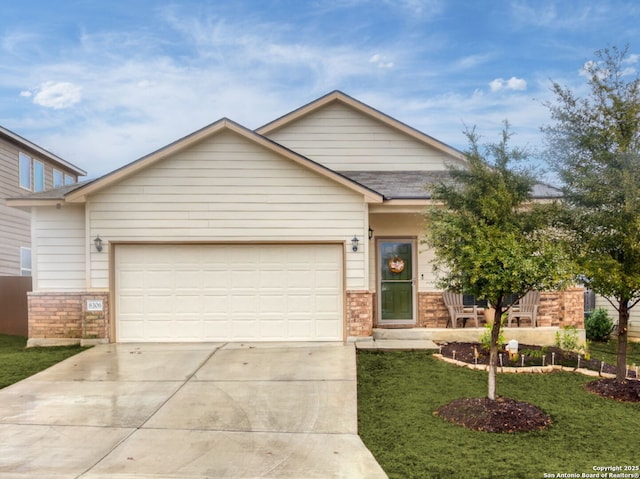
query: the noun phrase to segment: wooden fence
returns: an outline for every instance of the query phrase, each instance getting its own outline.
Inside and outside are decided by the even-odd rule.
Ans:
[[[28,313],[27,292],[32,291],[32,278],[25,276],[21,277],[15,276],[0,276],[0,334],[14,335],[28,337]]]

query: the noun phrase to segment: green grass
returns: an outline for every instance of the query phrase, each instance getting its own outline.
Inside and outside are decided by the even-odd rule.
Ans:
[[[26,338],[16,336],[0,335],[0,388],[3,388],[30,376],[55,364],[86,349],[85,347],[75,346],[32,348],[26,349]]]
[[[436,360],[426,352],[362,352],[358,352],[358,386],[359,434],[391,479],[426,478],[543,478],[544,474],[573,473],[593,473],[593,465],[639,465],[640,440],[637,427],[640,422],[640,404],[620,403],[598,397],[585,391],[583,385],[593,379],[575,373],[529,374],[498,374],[498,395],[533,403],[550,415],[554,422],[549,429],[529,433],[503,434],[476,432],[447,422],[432,414],[438,407],[460,397],[486,397],[487,373],[453,366]]]
[[[616,354],[617,340],[613,339],[606,343],[600,342],[593,342],[589,347],[592,358],[602,360],[609,364],[616,365]],[[635,364],[640,366],[640,343],[636,342],[629,342],[627,348],[627,364],[631,365]]]

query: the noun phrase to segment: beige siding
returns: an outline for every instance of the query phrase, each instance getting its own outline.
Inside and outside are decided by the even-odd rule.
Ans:
[[[443,170],[446,161],[458,161],[431,147],[379,121],[352,109],[344,104],[332,103],[268,135],[272,139],[336,171],[370,171]]]
[[[34,209],[33,218],[33,256],[34,270],[33,287],[34,291],[73,291],[86,289],[86,264],[85,257],[88,246],[85,237],[84,206],[76,206],[66,205],[59,209],[52,207],[42,207]]]
[[[0,276],[15,276],[20,275],[20,247],[31,248],[30,229],[30,217],[29,213],[12,208],[0,203]]]
[[[20,275],[20,247],[31,247],[30,232],[30,213],[5,206],[5,198],[24,194],[29,192],[20,188],[18,180],[18,148],[12,144],[0,138],[0,275]]]
[[[629,321],[629,339],[636,341],[640,341],[640,304],[631,309]],[[596,309],[601,307],[607,310],[610,317],[616,324],[618,320],[618,311],[604,298],[597,295],[596,298]]]
[[[31,247],[30,222],[30,213],[5,206],[5,199],[9,197],[16,197],[28,194],[31,192],[19,186],[19,153],[22,152],[43,163],[45,168],[45,190],[53,187],[53,165],[49,162],[34,153],[0,137],[0,275],[20,275],[20,247]],[[61,168],[55,167],[62,172],[73,176],[74,180],[78,178],[74,174]]]
[[[367,206],[361,195],[277,155],[234,133],[225,131],[150,167],[89,198],[87,204],[90,238],[98,235],[106,241],[122,242],[127,241],[207,242],[212,241],[344,241],[349,243],[355,233],[364,244]],[[364,248],[354,254],[347,244],[347,288],[362,289],[365,285],[365,263]],[[95,288],[108,288],[108,250],[98,253],[91,248],[91,285]]]

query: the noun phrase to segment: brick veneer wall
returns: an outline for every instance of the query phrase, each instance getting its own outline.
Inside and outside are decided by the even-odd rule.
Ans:
[[[565,326],[575,326],[580,329],[584,329],[584,288],[570,288],[564,291],[556,292],[542,292],[537,317],[537,325],[541,327],[550,326],[560,327]],[[449,317],[448,311],[444,303],[441,292],[419,292],[418,297],[418,315],[416,327],[427,328],[442,328],[446,327]],[[481,314],[479,318],[480,325],[484,324],[484,318]]]
[[[70,338],[77,339],[108,339],[109,335],[108,320],[109,316],[108,293],[72,292],[61,292],[57,293],[45,292],[30,292],[28,298],[29,321],[28,319],[29,338],[56,339]],[[104,311],[86,311],[87,300],[103,300]]]
[[[416,327],[425,328],[445,328],[449,319],[449,314],[443,300],[442,293],[440,292],[418,292],[418,315]]]
[[[363,337],[371,336],[373,332],[374,304],[374,294],[368,291],[348,291],[346,295],[347,333],[347,337],[365,336]]]

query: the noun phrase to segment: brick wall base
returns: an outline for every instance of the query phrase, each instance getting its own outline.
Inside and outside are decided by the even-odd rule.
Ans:
[[[416,327],[423,328],[445,328],[449,320],[449,314],[443,300],[442,293],[440,292],[419,292],[418,295],[418,319],[417,317]]]
[[[52,343],[56,340],[110,341],[110,333],[108,292],[30,292],[28,296],[29,319],[28,323],[30,344]],[[537,321],[538,327],[552,327],[575,326],[579,329],[584,329],[584,301],[582,288],[574,288],[563,291],[542,293]],[[347,337],[372,337],[376,315],[375,306],[375,294],[368,291],[350,291],[346,292]],[[418,316],[415,327],[424,328],[445,328],[450,317],[443,301],[441,292],[419,292],[417,306]],[[89,300],[101,300],[104,306],[102,311],[91,311],[86,308]],[[479,322],[481,326],[486,322],[481,314]]]
[[[584,329],[584,288],[571,288],[564,291],[556,292],[542,292],[540,302],[537,319],[537,327],[555,327],[574,326],[580,329]],[[449,314],[443,300],[441,292],[419,292],[418,297],[418,316],[415,327],[424,328],[445,328],[449,320]],[[484,315],[480,314],[479,319],[480,326],[486,323]]]
[[[348,291],[346,295],[346,300],[347,304],[346,308],[347,322],[347,337],[367,337],[372,336],[373,332],[374,304],[374,294],[368,291]]]
[[[73,339],[88,340],[109,340],[109,314],[108,293],[84,292],[30,292],[28,296],[28,307],[29,313],[28,326],[30,343],[35,344],[44,339],[51,340]],[[101,300],[103,305],[103,311],[91,311],[87,308],[89,300]]]

